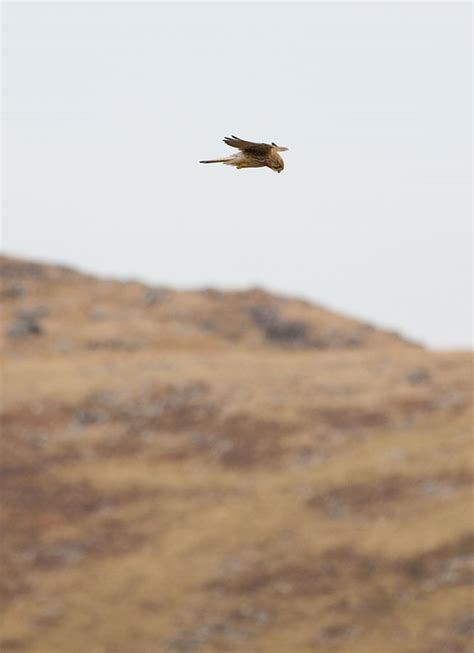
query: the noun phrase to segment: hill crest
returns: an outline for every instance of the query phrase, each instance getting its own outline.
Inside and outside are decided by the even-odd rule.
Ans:
[[[39,346],[51,349],[58,345],[102,349],[139,349],[156,346],[186,346],[222,347],[230,344],[260,347],[331,350],[388,346],[418,346],[396,333],[386,331],[329,310],[305,300],[270,293],[260,288],[226,291],[209,288],[198,290],[176,290],[162,286],[152,286],[135,281],[122,281],[98,278],[67,267],[38,263],[2,255],[0,261],[1,297],[3,301],[7,328],[6,334],[13,347],[16,340],[26,340],[29,335],[42,337],[32,339]]]

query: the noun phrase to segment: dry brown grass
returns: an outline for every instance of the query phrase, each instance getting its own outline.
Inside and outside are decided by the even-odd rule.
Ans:
[[[457,352],[434,353],[297,300],[277,299],[257,290],[240,293],[154,291],[139,284],[101,281],[72,272],[3,259],[4,349],[3,433],[1,467],[2,501],[2,579],[0,590],[4,614],[0,651],[31,653],[466,653],[472,649],[472,475],[471,412],[472,374],[470,354]],[[41,334],[19,337],[5,335],[20,310],[40,307]],[[278,314],[277,338],[263,330],[248,311],[255,306],[270,308],[270,324]]]

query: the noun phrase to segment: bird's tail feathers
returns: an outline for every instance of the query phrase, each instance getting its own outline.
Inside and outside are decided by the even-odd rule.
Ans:
[[[210,163],[225,163],[231,160],[231,158],[220,158],[222,159],[203,160],[199,162],[202,163],[207,164]]]

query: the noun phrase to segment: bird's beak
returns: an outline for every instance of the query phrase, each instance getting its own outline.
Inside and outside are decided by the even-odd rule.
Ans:
[[[288,149],[289,148],[285,147],[278,146],[277,150],[281,152],[288,151]]]

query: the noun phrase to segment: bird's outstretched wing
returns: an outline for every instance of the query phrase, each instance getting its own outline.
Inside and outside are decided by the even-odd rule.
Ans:
[[[254,155],[267,156],[271,151],[273,146],[269,144],[263,143],[256,143],[243,140],[233,135],[232,137],[228,137],[224,138],[224,142],[228,145],[232,147],[240,149],[242,152]]]

